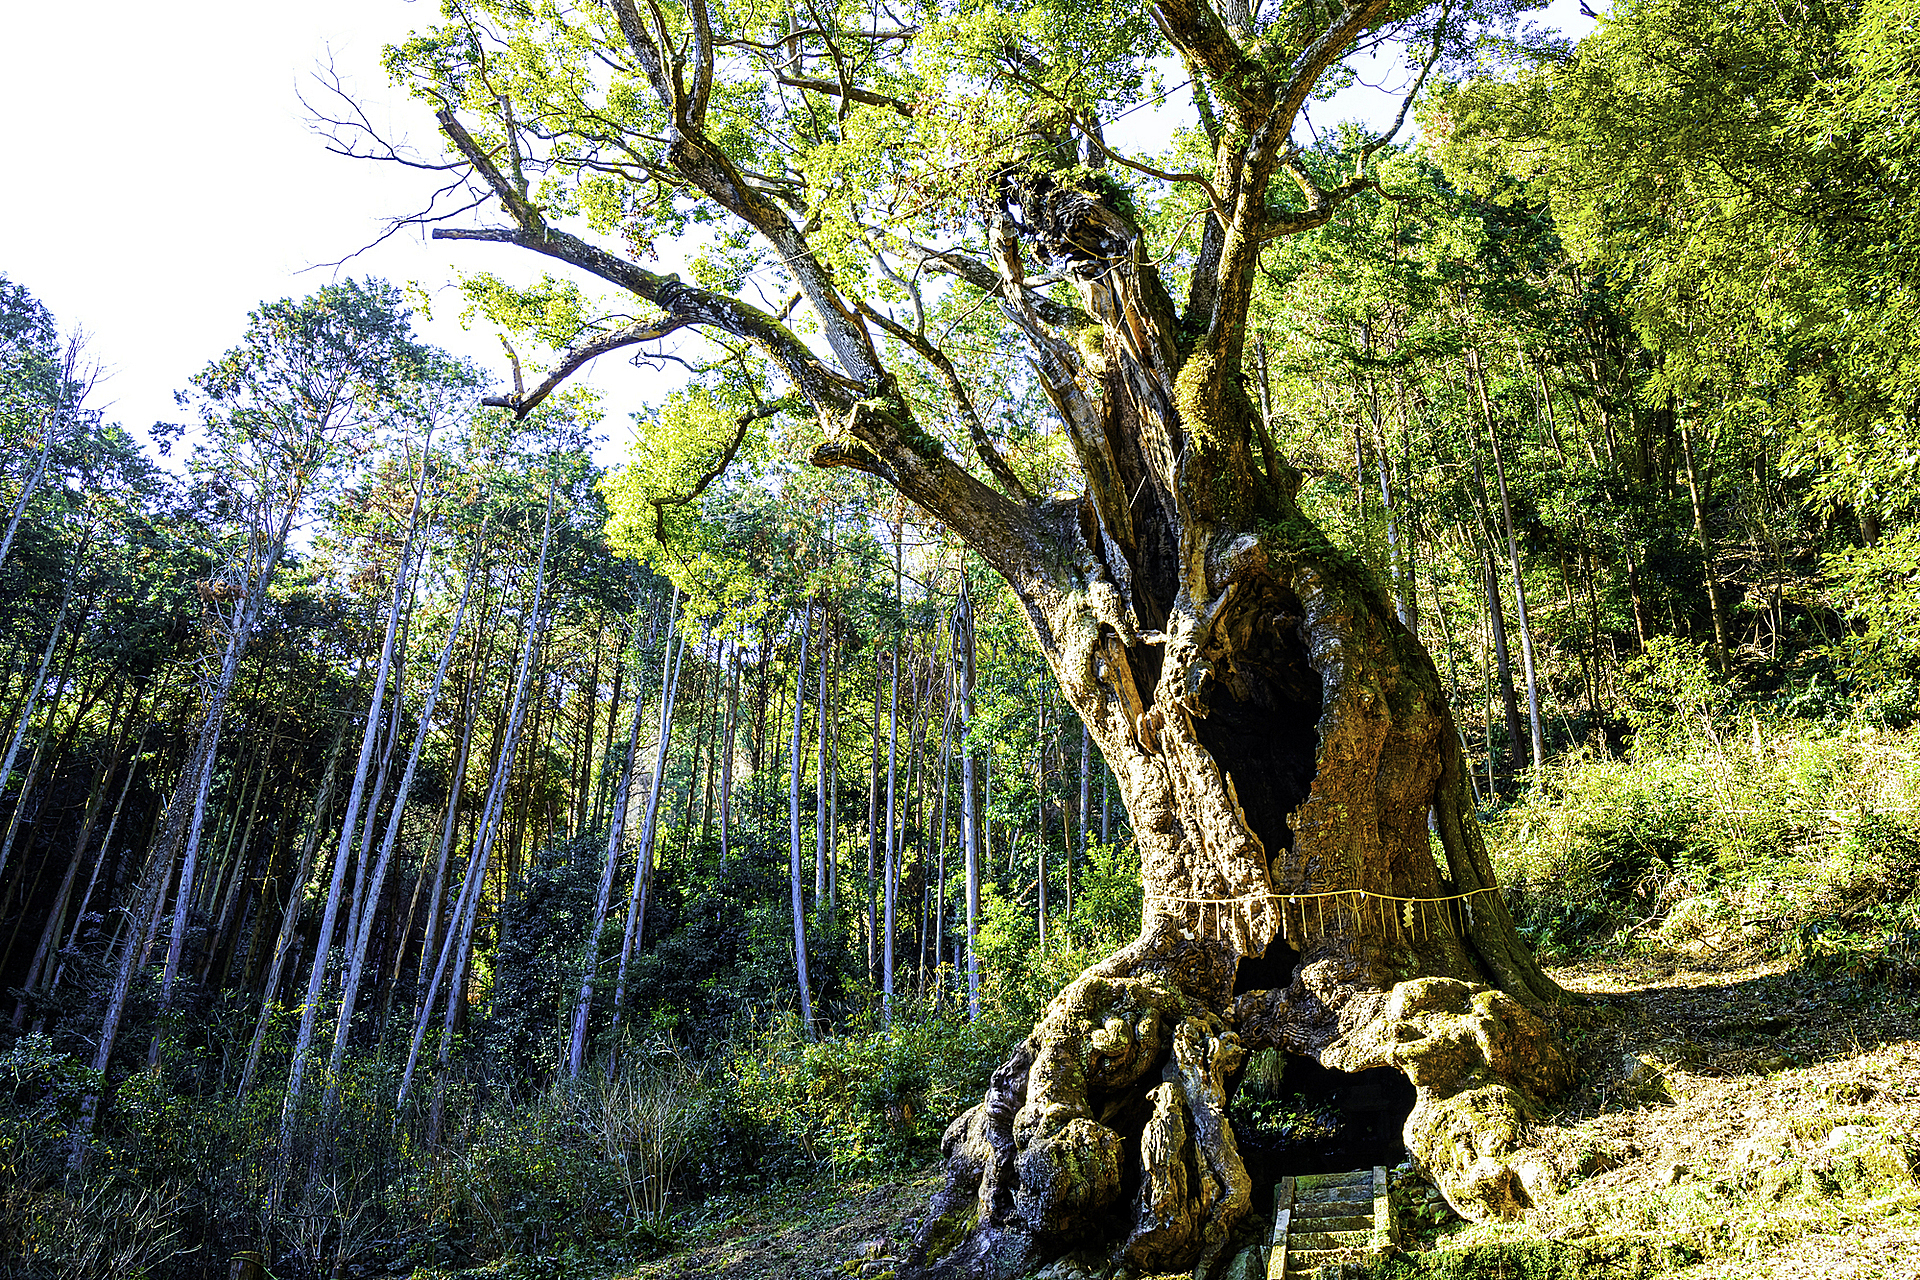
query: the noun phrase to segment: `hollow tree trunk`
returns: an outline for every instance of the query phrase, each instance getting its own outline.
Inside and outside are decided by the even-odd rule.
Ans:
[[[1104,318],[1102,350],[1081,383],[1049,387],[1088,468],[1087,498],[1037,506],[1072,551],[1071,571],[962,528],[1020,595],[1041,650],[1119,784],[1140,851],[1145,900],[1140,936],[1071,983],[944,1141],[947,1177],[915,1239],[909,1273],[1012,1277],[1067,1249],[1096,1250],[1136,1270],[1204,1273],[1217,1264],[1250,1208],[1250,1185],[1226,1111],[1246,1054],[1269,1045],[1347,1072],[1390,1064],[1417,1086],[1407,1145],[1458,1208],[1474,1217],[1513,1215],[1527,1198],[1509,1163],[1530,1096],[1557,1091],[1566,1074],[1538,1010],[1560,995],[1514,932],[1477,828],[1464,762],[1435,667],[1375,580],[1300,515],[1292,469],[1253,461],[1253,413],[1234,362],[1184,352],[1167,296],[1115,215],[1087,192],[1014,176],[1002,194],[1048,257],[1078,279],[1086,313]],[[1430,810],[1446,864],[1437,864],[1428,839]]]

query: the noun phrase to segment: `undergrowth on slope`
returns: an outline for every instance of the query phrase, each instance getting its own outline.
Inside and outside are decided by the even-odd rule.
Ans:
[[[1640,662],[1642,682],[1627,708],[1637,735],[1628,759],[1579,752],[1545,768],[1527,794],[1486,822],[1490,850],[1522,931],[1551,961],[1634,948],[1675,951],[1696,959],[1735,963],[1775,956],[1804,961],[1818,971],[1910,981],[1920,976],[1920,732],[1857,718],[1835,722],[1788,717],[1769,705],[1737,702],[1710,680],[1703,655],[1675,642],[1657,642]]]

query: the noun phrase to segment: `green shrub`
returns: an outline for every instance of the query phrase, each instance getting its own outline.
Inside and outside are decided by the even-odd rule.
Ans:
[[[726,1069],[739,1086],[733,1113],[742,1129],[735,1141],[743,1149],[778,1131],[804,1163],[843,1175],[918,1162],[932,1154],[948,1120],[978,1101],[992,1071],[1011,1051],[1012,1041],[999,1018],[970,1025],[952,1008],[937,1012],[922,1002],[900,998],[891,1028],[863,1027],[809,1044],[790,1015],[777,1016],[734,1043]]]
[[[1520,928],[1543,952],[1566,955],[1598,947],[1645,944],[1704,950],[1785,953],[1837,969],[1905,970],[1920,947],[1920,915],[1912,891],[1920,872],[1920,734],[1857,722],[1837,726],[1774,718],[1695,691],[1688,716],[1671,718],[1636,743],[1630,761],[1575,755],[1546,769],[1532,792],[1486,822],[1489,846]],[[1697,671],[1686,667],[1664,685],[1684,691]]]

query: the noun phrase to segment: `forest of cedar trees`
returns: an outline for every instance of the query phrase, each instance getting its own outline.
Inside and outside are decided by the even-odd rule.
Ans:
[[[164,423],[119,425],[101,410],[101,369],[132,361],[0,274],[0,1271],[9,1277],[883,1276],[1121,1278],[1920,1275],[1920,13],[1911,0],[1619,0],[1576,42],[1516,0],[946,0],[770,5],[751,0],[449,1],[383,59],[412,113],[406,143],[337,93],[306,104],[339,166],[405,168],[422,197],[395,227],[439,245],[483,364],[417,334],[427,292],[344,273],[235,317]],[[1377,1168],[1378,1217],[1302,1234],[1316,1179]],[[595,360],[651,369],[654,398],[625,404],[579,380]]]

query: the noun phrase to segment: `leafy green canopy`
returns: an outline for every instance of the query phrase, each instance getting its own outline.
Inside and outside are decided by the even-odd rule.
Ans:
[[[1659,385],[1706,416],[1780,429],[1789,460],[1813,475],[1823,498],[1890,517],[1910,506],[1920,470],[1920,274],[1914,255],[1920,148],[1920,41],[1908,6],[1894,0],[1776,5],[1747,0],[1704,6],[1665,0],[1634,0],[1616,6],[1573,58],[1504,80],[1479,79],[1438,94],[1427,126],[1451,175],[1483,192],[1544,203],[1575,258],[1622,287],[1642,339],[1660,358]]]
[[[1013,243],[1039,213],[1008,198],[1008,174],[1037,173],[1107,203],[1139,232],[1138,253],[1172,289],[1213,271],[1243,274],[1268,238],[1324,222],[1335,201],[1367,185],[1361,171],[1384,140],[1343,134],[1309,157],[1287,141],[1310,94],[1344,83],[1338,60],[1356,46],[1398,42],[1416,73],[1469,66],[1513,31],[1524,0],[1383,0],[1341,7],[1314,0],[1118,3],[1113,0],[782,7],[740,1],[592,5],[448,0],[444,22],[388,50],[388,70],[435,107],[470,201],[447,218],[497,204],[511,225],[441,229],[447,237],[517,245],[576,269],[520,282],[478,273],[464,284],[472,311],[553,353],[549,377],[498,402],[523,413],[590,358],[693,330],[714,344],[692,360],[694,387],[645,420],[661,441],[645,444],[622,491],[634,544],[673,538],[692,513],[655,505],[733,459],[742,418],[801,408],[819,457],[899,480],[912,458],[856,443],[863,404],[887,409],[895,446],[934,463],[924,492],[943,485],[939,514],[1013,516],[937,471],[957,443],[965,466],[1013,497],[1081,487],[1075,458],[1050,422],[1062,409],[1058,374],[1093,318],[1070,280]],[[1130,116],[1186,98],[1192,124],[1159,159],[1129,147]],[[666,255],[692,279],[641,264]],[[1199,311],[1211,307],[1212,285],[1194,288]]]

